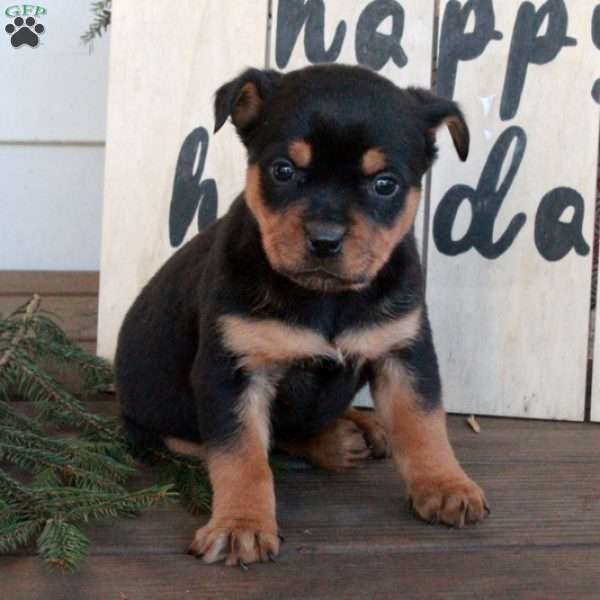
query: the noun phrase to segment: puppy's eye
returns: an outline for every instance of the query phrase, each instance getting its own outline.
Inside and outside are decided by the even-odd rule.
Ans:
[[[397,192],[399,188],[399,184],[397,180],[393,177],[389,175],[380,175],[373,180],[372,185],[372,191],[377,195],[383,197],[389,197],[393,196]]]
[[[271,174],[274,179],[279,182],[284,183],[291,181],[294,177],[296,173],[295,167],[290,161],[282,159],[278,159],[272,164],[270,168]]]

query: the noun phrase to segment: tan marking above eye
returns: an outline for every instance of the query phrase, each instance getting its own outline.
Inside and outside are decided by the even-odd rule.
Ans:
[[[411,312],[399,318],[372,327],[352,329],[342,334],[335,339],[335,344],[341,349],[344,354],[364,357],[370,360],[374,360],[386,354],[392,350],[407,346],[410,342],[418,337],[421,325],[422,307],[418,307]]]
[[[303,140],[296,140],[291,142],[288,148],[288,154],[297,167],[304,168],[308,167],[312,159],[312,148],[310,144]]]
[[[387,160],[383,151],[378,148],[371,148],[364,153],[361,159],[361,169],[364,175],[371,176],[384,169],[387,164]]]

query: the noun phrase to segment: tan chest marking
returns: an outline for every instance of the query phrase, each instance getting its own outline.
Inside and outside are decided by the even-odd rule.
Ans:
[[[280,365],[310,358],[327,357],[343,363],[344,355],[365,360],[374,360],[392,351],[406,346],[419,335],[421,323],[421,306],[404,317],[375,326],[359,329],[352,329],[341,334],[332,343],[319,334],[309,329],[291,326],[274,319],[257,319],[235,316],[226,316],[219,319],[225,347],[240,357],[241,364],[250,370]]]
[[[257,319],[234,316],[227,316],[220,319],[220,323],[225,346],[241,358],[242,364],[252,370],[296,361],[312,357],[324,356],[338,360],[342,359],[337,349],[322,336],[315,332],[308,329],[291,326],[274,319]]]
[[[358,356],[370,360],[374,360],[394,350],[407,346],[410,342],[418,337],[421,325],[421,306],[402,317],[376,326],[358,329],[352,329],[343,333],[335,339],[335,343],[345,355]]]

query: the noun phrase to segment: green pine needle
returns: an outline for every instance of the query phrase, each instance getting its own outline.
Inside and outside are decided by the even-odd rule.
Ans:
[[[16,521],[16,517],[12,522],[3,524],[0,530],[0,553],[7,554],[15,551],[22,547],[27,546],[37,537],[43,527],[44,521],[40,519],[36,519]]]
[[[38,539],[38,552],[49,567],[69,571],[76,570],[88,554],[89,546],[89,541],[79,528],[58,518],[56,519],[48,519],[41,534]]]
[[[94,15],[94,19],[88,28],[88,30],[81,35],[81,38],[84,43],[92,44],[94,39],[102,36],[102,33],[107,31],[111,21],[111,16],[112,4],[111,0],[104,0],[91,3],[91,10]]]
[[[68,571],[76,570],[89,554],[89,542],[82,529],[86,523],[98,519],[135,517],[143,510],[177,496],[193,512],[207,512],[211,496],[204,469],[198,462],[178,457],[168,452],[157,453],[156,459],[167,476],[162,478],[162,483],[137,490],[128,489],[128,480],[138,472],[117,422],[91,412],[85,402],[57,381],[46,369],[50,365],[59,365],[81,375],[86,390],[104,389],[112,383],[112,371],[104,359],[89,355],[70,341],[57,324],[40,309],[41,299],[37,295],[7,318],[0,315],[0,553],[14,553],[37,542],[38,554],[50,567]],[[24,414],[20,406],[33,406],[36,415]],[[17,398],[28,401],[27,405],[13,401]],[[5,468],[12,464],[10,475]]]

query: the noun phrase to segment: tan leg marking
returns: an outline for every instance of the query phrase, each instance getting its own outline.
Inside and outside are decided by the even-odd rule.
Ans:
[[[247,406],[240,411],[241,430],[236,440],[228,447],[216,450],[207,449],[207,464],[213,491],[212,515],[208,523],[197,531],[189,552],[202,556],[204,562],[212,563],[224,560],[229,566],[260,561],[264,562],[276,556],[279,550],[278,526],[276,522],[275,499],[272,473],[268,463],[268,446],[265,439],[268,435],[268,404],[271,399],[263,390],[265,381],[252,382],[242,401]]]
[[[466,523],[473,523],[483,520],[489,511],[485,496],[481,488],[466,475],[455,457],[447,436],[445,413],[441,407],[430,413],[419,407],[419,400],[410,375],[398,360],[386,359],[378,364],[373,391],[376,405],[388,434],[394,458],[407,485],[408,495],[417,514],[423,519],[461,527]]]
[[[328,470],[340,472],[361,466],[371,454],[361,429],[350,420],[344,418],[340,418],[317,434],[307,440],[295,441],[275,442],[276,447],[293,456],[297,456],[318,467]]]

